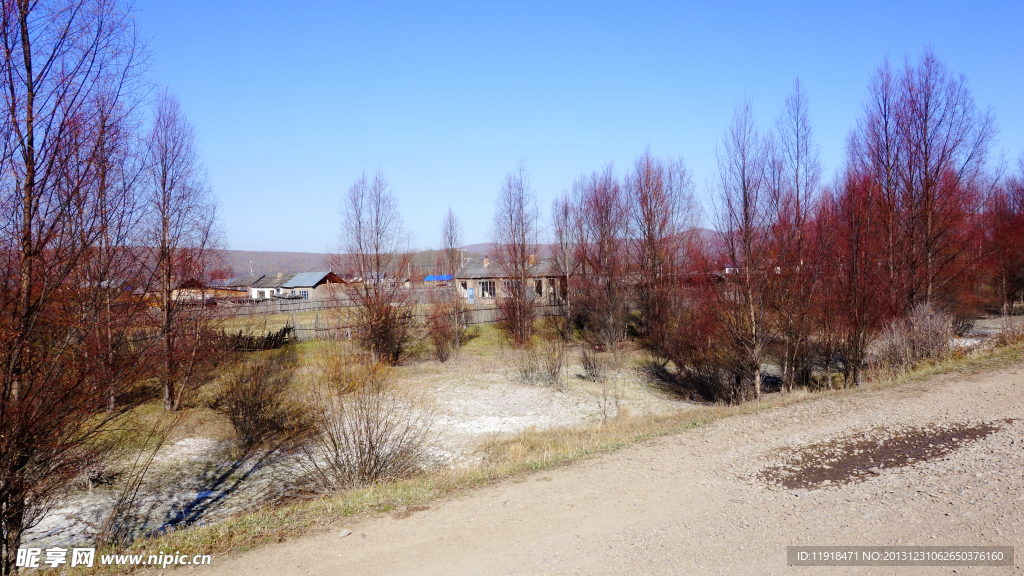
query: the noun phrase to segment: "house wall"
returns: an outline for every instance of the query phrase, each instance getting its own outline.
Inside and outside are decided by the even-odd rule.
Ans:
[[[289,288],[284,290],[282,295],[289,296],[293,294],[297,296],[304,290],[309,292],[308,299],[320,301],[327,300],[333,298],[337,290],[341,290],[344,284],[334,283],[328,284],[326,281],[314,287],[303,287]]]
[[[468,297],[468,289],[473,287],[476,301],[489,301],[493,298],[483,298],[481,288],[483,282],[493,282],[496,294],[493,296],[496,298],[507,296],[504,284],[505,279],[501,278],[481,278],[477,279],[455,279],[459,286],[459,292],[464,299]],[[544,298],[546,302],[554,299],[559,292],[557,285],[557,279],[553,278],[532,277],[527,280],[528,284],[528,289],[535,290],[537,281],[541,281],[541,293],[538,295]],[[465,290],[462,286],[462,283],[466,283]]]
[[[265,299],[273,297],[273,295],[280,293],[280,289],[272,288],[258,288],[254,287],[250,289],[250,298],[257,299]]]

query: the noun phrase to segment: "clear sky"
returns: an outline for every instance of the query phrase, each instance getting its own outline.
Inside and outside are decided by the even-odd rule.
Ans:
[[[340,198],[362,171],[385,170],[416,248],[436,247],[443,215],[450,205],[462,222],[466,244],[487,241],[496,196],[505,174],[524,161],[546,220],[552,200],[580,176],[612,162],[621,174],[647,146],[658,157],[683,157],[692,171],[701,197],[715,172],[715,150],[738,102],[749,97],[762,126],[771,127],[798,76],[806,89],[827,180],[841,162],[846,138],[858,115],[869,78],[886,57],[899,66],[909,57],[915,62],[927,44],[952,69],[967,75],[978,106],[992,108],[999,130],[994,156],[1004,155],[1014,165],[1024,149],[1024,2],[730,2],[483,2],[449,3],[237,2],[141,0],[135,4],[140,31],[149,39],[153,80],[171,87],[195,126],[231,249],[327,252],[338,244]]]

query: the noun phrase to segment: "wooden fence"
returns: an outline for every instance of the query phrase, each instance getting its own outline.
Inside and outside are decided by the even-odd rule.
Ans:
[[[291,338],[300,342],[315,340],[347,340],[352,338],[356,329],[355,316],[357,309],[353,307],[333,307],[331,314],[324,309],[324,314],[317,314],[310,320],[300,321],[293,315],[288,324],[291,328]],[[475,305],[467,308],[464,318],[465,327],[497,323],[499,316],[498,307]],[[410,315],[409,320],[411,326],[418,327],[426,326],[428,314],[424,311],[418,311]],[[537,315],[541,317],[558,315],[560,307],[556,305],[536,305]]]

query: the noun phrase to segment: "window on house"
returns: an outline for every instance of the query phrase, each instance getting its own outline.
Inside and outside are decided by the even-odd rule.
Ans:
[[[504,296],[509,297],[516,293],[521,293],[523,292],[515,289],[522,287],[520,281],[516,280],[504,280],[502,281]]]
[[[478,281],[478,286],[480,293],[480,298],[491,298],[495,297],[495,281]]]
[[[303,299],[309,299],[309,291],[307,290],[300,290],[299,292],[299,296]]]
[[[534,296],[538,298],[543,295],[543,279],[536,279],[534,285]]]

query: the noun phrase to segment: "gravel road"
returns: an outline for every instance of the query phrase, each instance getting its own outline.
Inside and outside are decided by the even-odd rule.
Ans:
[[[240,554],[214,558],[214,565],[194,570],[202,574],[347,575],[418,574],[758,574],[1024,574],[1024,546],[1024,367],[1018,366],[975,374],[951,374],[901,386],[819,398],[786,407],[721,420],[708,426],[554,470],[500,483],[401,517],[384,516],[339,524],[335,529]],[[898,439],[920,430],[961,430],[972,426],[984,432],[901,467],[875,467],[871,472],[802,489],[790,489],[771,481],[781,469],[792,475],[802,473],[798,457],[808,446],[850,445]],[[928,545],[1015,546],[1015,567],[787,567],[785,550],[788,545]]]

